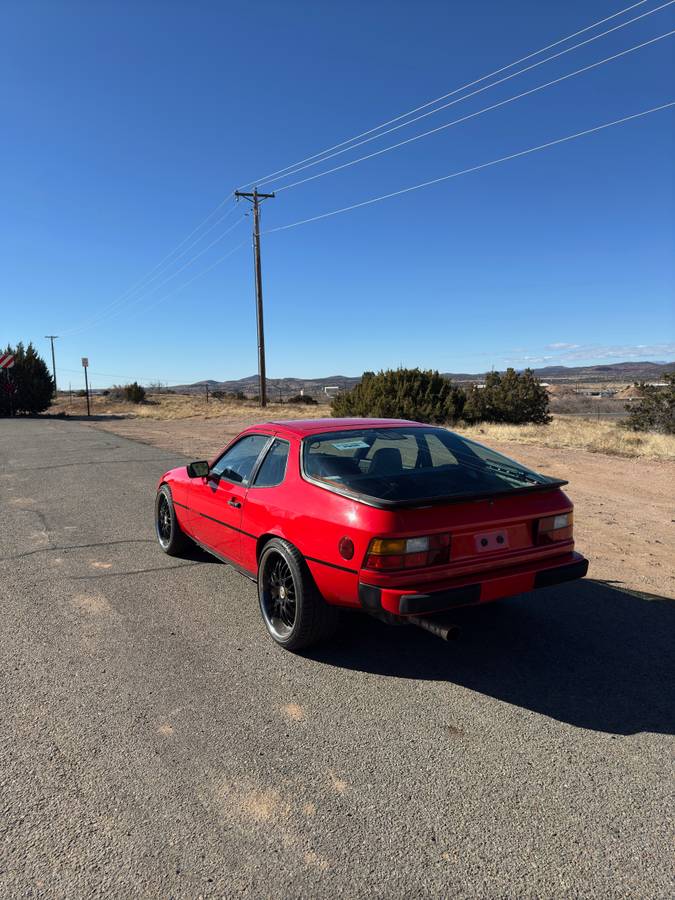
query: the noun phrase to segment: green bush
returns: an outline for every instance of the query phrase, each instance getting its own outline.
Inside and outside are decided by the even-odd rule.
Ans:
[[[215,399],[220,400],[227,400],[242,401],[246,399],[243,391],[229,392],[217,389],[211,392],[211,396]]]
[[[136,382],[128,384],[124,387],[125,398],[130,402],[138,404],[144,402],[146,395],[145,389]]]
[[[15,363],[12,368],[0,373],[0,416],[16,414],[37,414],[48,408],[51,402],[54,391],[54,383],[46,364],[30,342],[26,348],[19,342],[14,350],[8,346],[4,352],[15,354]],[[11,393],[6,390],[7,383],[15,388]]]
[[[312,397],[307,395],[301,394],[290,397],[287,402],[290,404],[318,405],[318,401]]]
[[[652,431],[675,435],[675,372],[669,372],[662,375],[662,380],[666,383],[666,387],[658,387],[642,383],[635,384],[640,397],[625,407],[629,414],[624,424],[633,431]]]
[[[409,419],[432,423],[452,422],[461,417],[466,394],[436,371],[400,368],[377,373],[365,372],[360,383],[353,390],[336,395],[331,404],[332,415],[338,417],[372,417]]]
[[[528,423],[545,424],[550,422],[548,393],[536,378],[530,368],[520,373],[509,367],[503,374],[491,372],[486,375],[484,388],[473,385],[468,393],[463,414],[465,421],[472,423],[487,421],[497,423],[522,424]]]

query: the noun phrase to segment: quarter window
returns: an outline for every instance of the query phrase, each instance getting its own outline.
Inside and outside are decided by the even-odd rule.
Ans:
[[[269,435],[247,435],[226,451],[212,467],[211,473],[225,480],[236,483],[247,484],[260,454],[269,441]]]
[[[282,483],[285,477],[287,462],[289,451],[289,445],[287,441],[276,439],[264,459],[259,469],[253,484],[254,487],[271,487],[276,486]]]

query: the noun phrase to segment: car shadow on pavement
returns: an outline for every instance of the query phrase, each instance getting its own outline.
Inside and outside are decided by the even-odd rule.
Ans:
[[[483,606],[457,610],[453,618],[461,630],[458,639],[448,643],[415,627],[389,627],[366,617],[354,616],[335,642],[318,647],[308,655],[318,662],[381,675],[451,682],[575,726],[617,734],[645,732],[675,733],[675,656],[673,652],[675,601],[664,598],[645,599],[589,579]]]

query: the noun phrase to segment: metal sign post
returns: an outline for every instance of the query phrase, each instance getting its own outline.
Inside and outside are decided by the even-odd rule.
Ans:
[[[85,381],[85,389],[87,405],[87,416],[91,416],[90,409],[89,387],[88,385],[88,376],[87,371],[89,362],[87,357],[83,357],[81,361],[84,369]]]

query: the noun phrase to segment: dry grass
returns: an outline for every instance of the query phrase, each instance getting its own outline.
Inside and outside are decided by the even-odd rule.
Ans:
[[[241,418],[251,416],[251,422],[263,418],[291,419],[296,418],[315,418],[330,415],[330,407],[326,404],[313,405],[299,404],[295,405],[270,403],[265,414],[261,416],[260,407],[253,401],[216,400],[210,396],[208,404],[204,395],[151,394],[144,403],[136,404],[96,395],[91,398],[91,414],[97,416],[122,416],[126,418],[134,418],[166,421],[197,417],[204,419],[223,417]],[[62,396],[48,410],[48,414],[64,413],[75,416],[86,415],[86,398],[74,397],[71,403],[67,397]]]
[[[454,430],[479,442],[505,442],[544,446],[554,448],[584,449],[593,452],[632,458],[638,457],[675,460],[675,436],[652,433],[635,433],[622,428],[618,423],[560,415],[555,417],[550,425],[506,425],[485,423],[480,425],[458,427]]]
[[[622,428],[617,422],[561,415],[554,416],[552,423],[546,426],[527,425],[523,426],[490,424],[486,423],[475,426],[459,426],[452,429],[480,442],[507,442],[555,448],[584,449],[593,452],[625,457],[675,460],[675,436],[647,433],[634,433]],[[220,419],[231,422],[237,431],[246,424],[264,420],[330,417],[329,404],[310,405],[270,404],[264,414],[254,401],[209,400],[208,405],[203,395],[155,394],[148,397],[149,402],[138,404],[112,400],[107,397],[96,396],[92,398],[92,414],[98,416],[113,416],[139,420],[176,421],[193,418],[201,420]],[[60,397],[49,409],[50,415],[61,412],[80,416],[86,414],[86,401],[82,398],[73,398],[72,406],[67,398]]]

